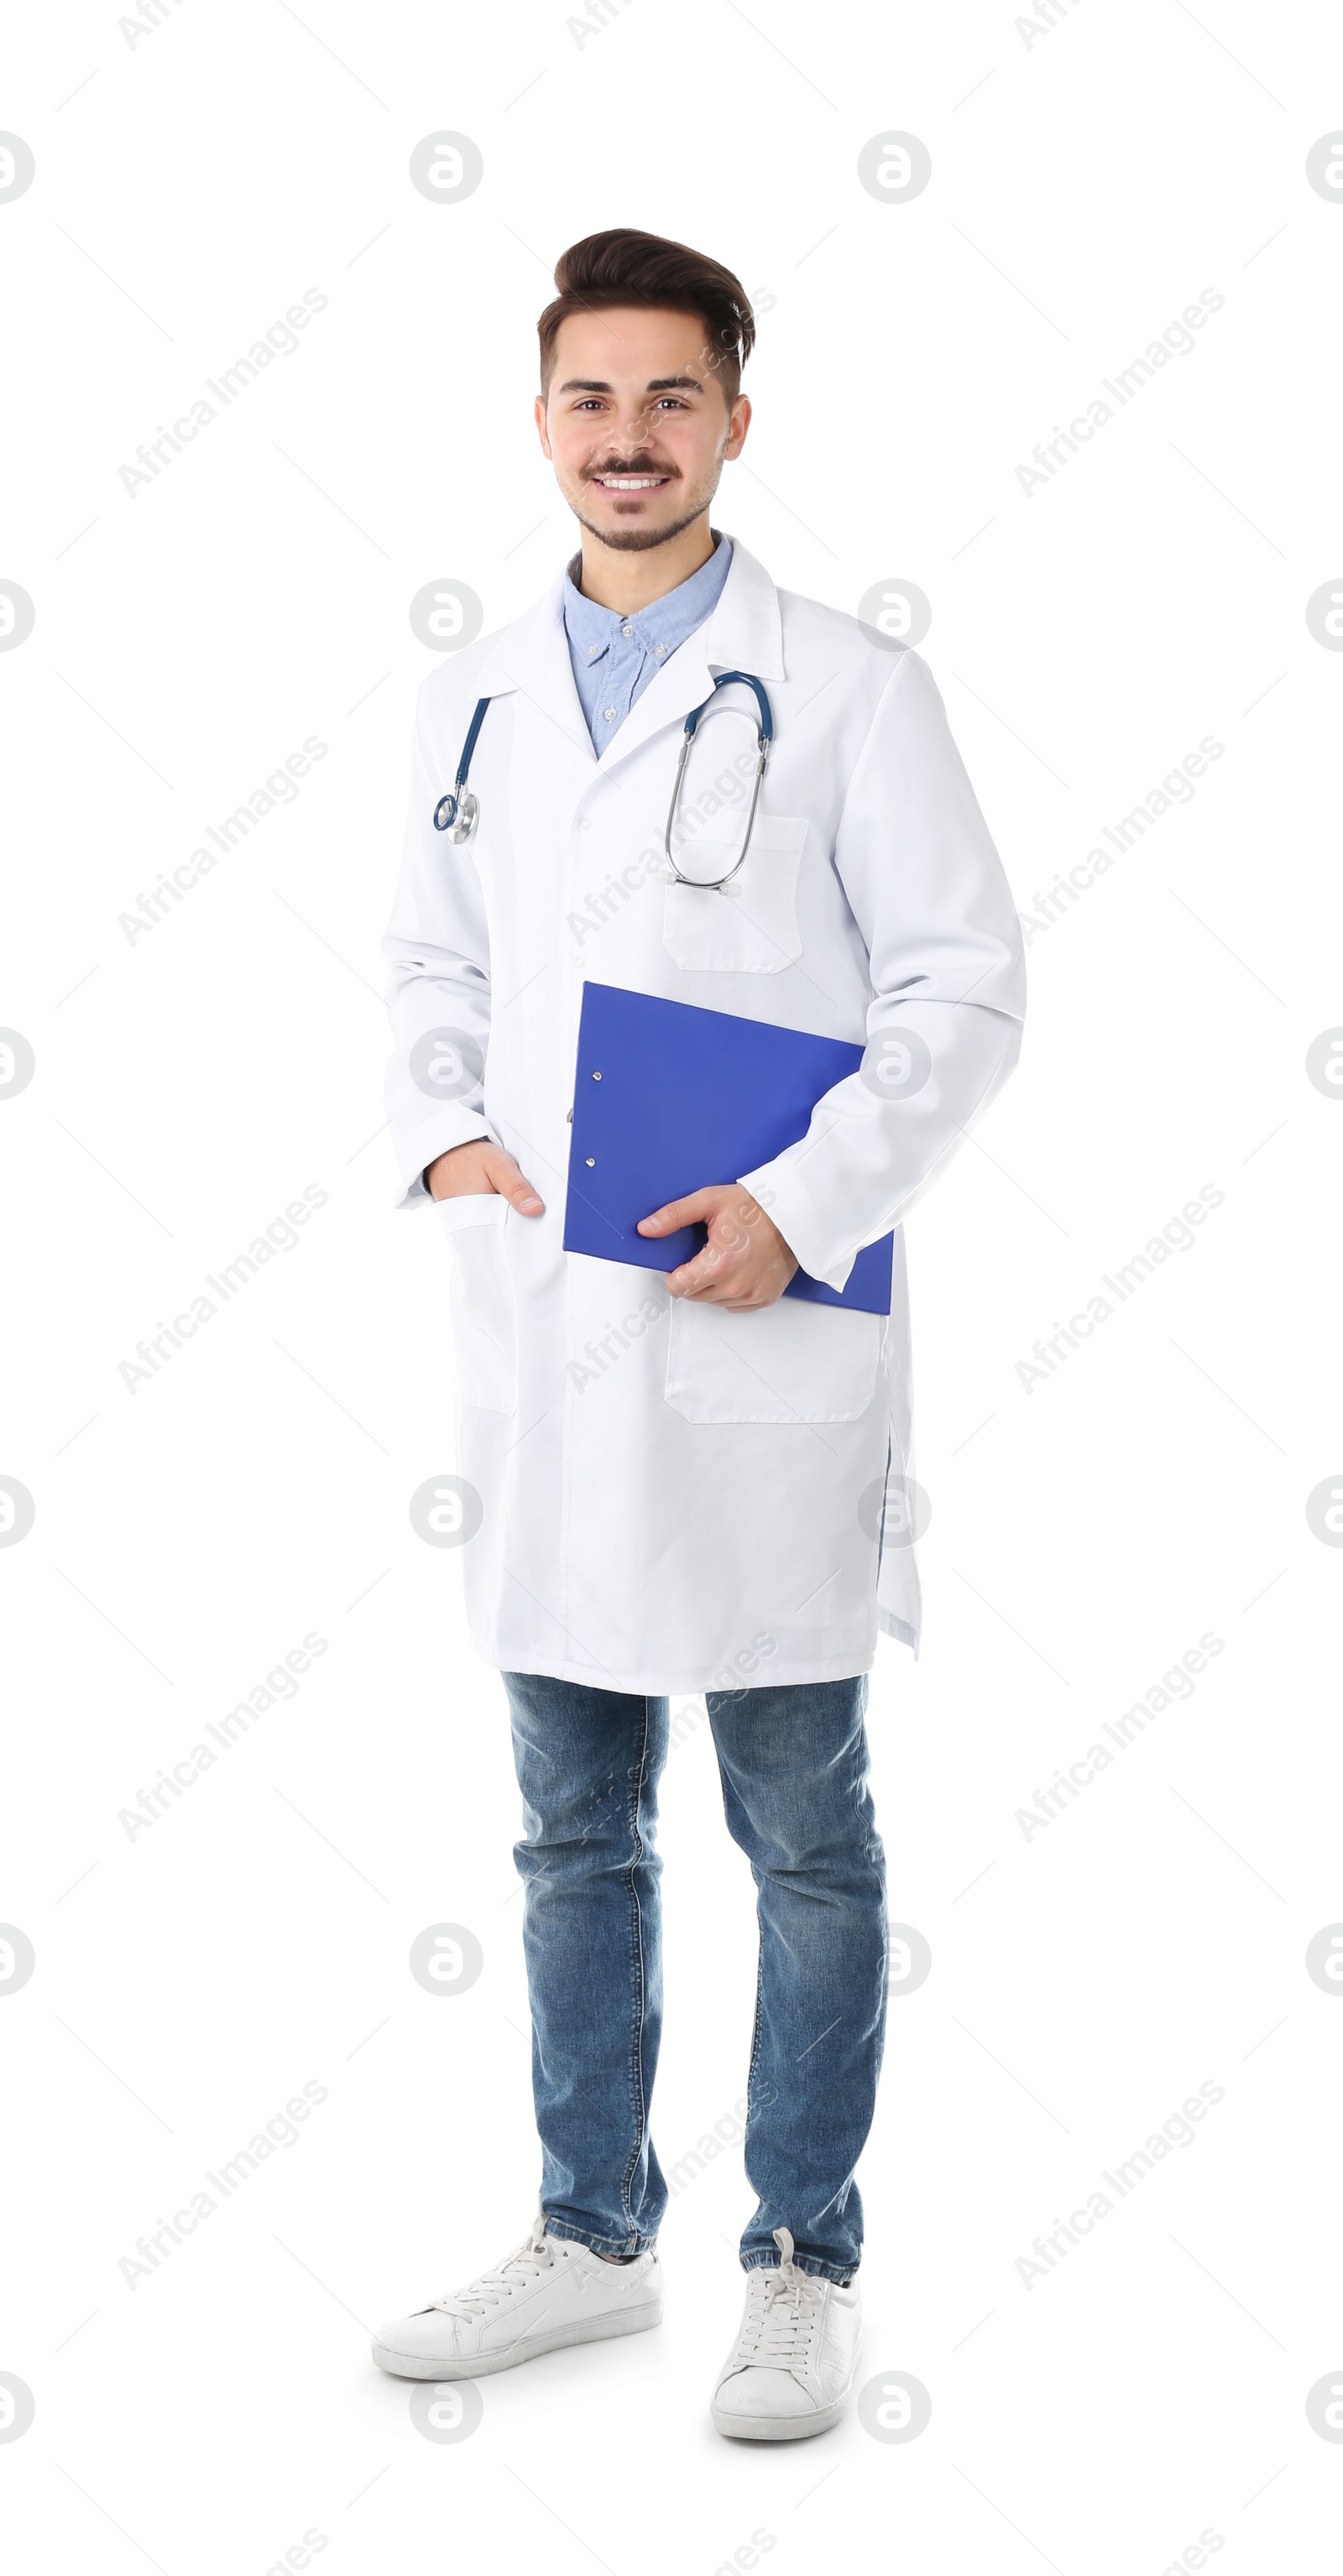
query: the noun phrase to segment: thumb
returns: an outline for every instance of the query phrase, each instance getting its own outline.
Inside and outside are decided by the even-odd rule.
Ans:
[[[543,1202],[512,1155],[502,1148],[496,1148],[486,1162],[487,1175],[495,1191],[505,1197],[520,1214],[533,1215],[543,1212]]]
[[[716,1187],[706,1187],[669,1203],[638,1223],[638,1231],[647,1234],[664,1234],[696,1222],[708,1222],[718,1201],[720,1190]]]

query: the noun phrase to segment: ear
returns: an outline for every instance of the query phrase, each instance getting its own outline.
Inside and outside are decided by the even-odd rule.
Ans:
[[[728,438],[724,452],[726,459],[733,460],[739,455],[744,444],[752,415],[750,399],[742,393],[734,399],[731,411],[731,423]]]
[[[546,398],[539,394],[535,399],[534,415],[538,436],[543,454],[548,460],[553,461],[546,425],[547,413]]]

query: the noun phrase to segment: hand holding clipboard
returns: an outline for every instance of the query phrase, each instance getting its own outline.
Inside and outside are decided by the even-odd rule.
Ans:
[[[654,1212],[733,1183],[805,1135],[817,1100],[861,1066],[861,1045],[588,981],[581,1013],[563,1244],[566,1250],[664,1272],[675,1271],[704,1247],[704,1227],[692,1222],[655,1235],[640,1230]],[[783,1294],[883,1314],[890,1311],[893,1239],[889,1234],[859,1252],[842,1293],[796,1269]]]

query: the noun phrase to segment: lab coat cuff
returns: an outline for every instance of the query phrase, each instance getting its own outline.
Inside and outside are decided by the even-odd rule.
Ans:
[[[424,1171],[441,1155],[459,1145],[478,1140],[498,1142],[482,1116],[464,1109],[456,1113],[439,1104],[432,1118],[398,1149],[402,1183],[393,1202],[397,1208],[413,1207],[430,1197],[423,1180]]]
[[[837,1248],[832,1229],[826,1227],[811,1202],[794,1165],[779,1159],[738,1178],[738,1186],[748,1189],[764,1209],[805,1272],[840,1293],[846,1285],[860,1245]]]

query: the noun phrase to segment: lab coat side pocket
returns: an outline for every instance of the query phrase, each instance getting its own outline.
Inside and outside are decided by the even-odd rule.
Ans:
[[[757,815],[742,868],[720,892],[709,885],[668,884],[664,902],[663,942],[677,965],[695,972],[778,973],[799,958],[802,946],[797,917],[797,885],[808,826],[806,819]],[[686,844],[677,858],[686,875],[709,875],[732,866],[740,824],[734,809]]]
[[[452,1268],[450,1307],[461,1403],[504,1413],[514,1412],[517,1402],[517,1346],[515,1297],[504,1232],[511,1208],[502,1193],[461,1194],[434,1201],[445,1233],[451,1238]]]
[[[857,1420],[872,1405],[887,1321],[886,1317],[782,1297],[766,1308],[740,1313],[697,1300],[671,1299],[665,1400],[690,1422],[705,1424],[757,1423],[804,1424]]]

